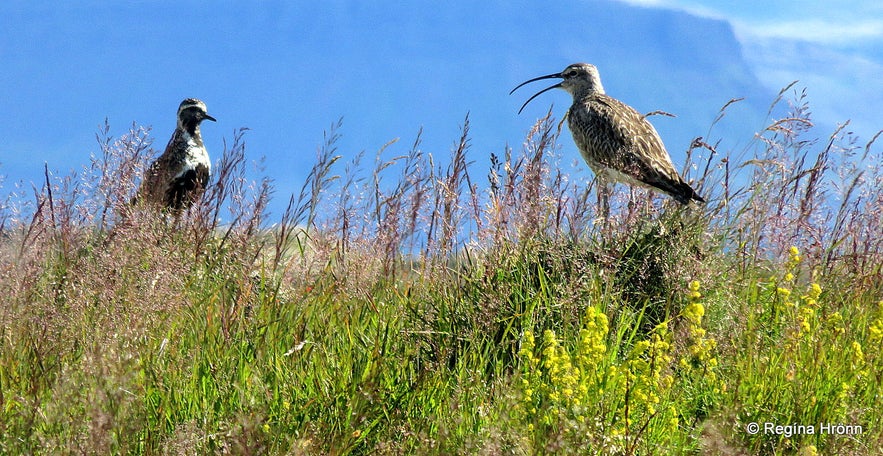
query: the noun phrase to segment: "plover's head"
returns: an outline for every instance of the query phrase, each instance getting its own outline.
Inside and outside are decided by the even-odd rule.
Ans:
[[[524,82],[511,91],[510,94],[519,88],[531,82],[545,79],[558,78],[562,79],[562,81],[539,92],[530,97],[522,106],[518,113],[520,113],[528,103],[541,94],[549,90],[557,88],[563,89],[569,93],[576,99],[592,93],[604,93],[604,91],[597,68],[594,65],[585,63],[576,63],[566,67],[562,72],[538,77]]]
[[[189,98],[182,101],[178,109],[177,117],[178,127],[192,134],[198,127],[203,120],[217,121],[215,118],[207,114],[207,109],[205,103],[195,98]]]

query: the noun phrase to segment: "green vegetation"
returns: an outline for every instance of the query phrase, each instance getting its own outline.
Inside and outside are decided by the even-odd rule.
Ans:
[[[249,180],[243,131],[237,133],[215,167],[217,175],[202,204],[177,220],[126,205],[153,150],[148,132],[135,127],[117,140],[99,133],[101,151],[82,172],[62,179],[51,176],[32,195],[14,194],[0,209],[0,454],[212,454],[873,454],[883,451],[883,203],[883,168],[872,142],[860,147],[842,128],[825,140],[815,139],[802,95],[796,92],[788,115],[772,122],[745,150],[725,153],[699,137],[691,147],[687,176],[710,202],[704,207],[684,207],[641,190],[618,186],[609,220],[597,220],[592,187],[567,180],[581,174],[566,167],[573,157],[558,156],[559,124],[548,117],[536,123],[520,151],[491,155],[489,171],[469,162],[469,122],[448,160],[422,151],[419,137],[405,154],[388,160],[398,144],[388,144],[367,169],[361,156],[344,164],[334,154],[340,124],[329,129],[306,185],[274,226],[265,221],[272,182]],[[764,422],[783,427],[767,432]]]

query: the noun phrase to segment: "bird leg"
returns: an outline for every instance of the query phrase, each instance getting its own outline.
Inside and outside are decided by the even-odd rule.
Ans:
[[[599,177],[597,180],[597,186],[598,206],[601,217],[604,221],[606,225],[608,221],[610,213],[610,206],[609,202],[610,190],[608,182],[604,179]]]
[[[628,214],[628,219],[632,219],[636,212],[635,190],[633,186],[629,186]]]

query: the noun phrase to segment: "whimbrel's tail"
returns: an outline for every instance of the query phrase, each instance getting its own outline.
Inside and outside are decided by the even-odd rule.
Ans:
[[[674,182],[669,182],[662,186],[656,186],[671,196],[677,201],[682,204],[687,204],[692,200],[701,203],[707,202],[687,183],[682,180],[676,183]]]

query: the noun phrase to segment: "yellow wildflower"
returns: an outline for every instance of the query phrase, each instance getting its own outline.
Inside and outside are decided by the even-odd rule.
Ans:
[[[820,297],[822,290],[819,284],[814,282],[810,285],[809,297],[816,300]]]
[[[838,394],[837,393],[837,398],[838,402],[842,403],[847,400],[850,396],[850,386],[846,382],[842,382],[841,384],[841,388]]]
[[[679,425],[679,421],[677,415],[674,413],[672,413],[672,417],[670,419],[669,424],[672,430],[676,430],[677,429]]]
[[[684,317],[688,319],[692,323],[697,326],[701,324],[702,317],[704,316],[705,310],[703,305],[699,302],[695,302],[687,305],[683,312]]]
[[[531,352],[534,346],[534,338],[532,332],[528,330],[524,332],[522,339],[522,352]]]
[[[801,330],[801,334],[807,334],[811,331],[811,327],[810,323],[806,320],[802,320],[800,324]]]
[[[828,316],[826,321],[832,331],[835,333],[841,334],[845,332],[845,330],[843,322],[843,318],[839,311],[835,312]]]
[[[878,318],[870,325],[869,329],[870,333],[870,338],[869,336],[871,342],[878,342],[883,340],[883,318]]]
[[[801,330],[800,331],[801,334],[805,334],[810,332],[812,327],[812,322],[815,316],[815,310],[811,307],[803,307],[799,309],[799,322]]]
[[[698,280],[694,280],[689,283],[688,288],[687,296],[692,300],[699,300],[702,296],[699,291],[700,287],[700,283]]]
[[[852,363],[853,367],[860,367],[864,364],[865,360],[861,344],[855,341],[852,344]]]
[[[635,344],[635,345],[633,349],[633,354],[636,356],[641,354],[645,351],[650,347],[650,342],[645,340],[642,340]]]
[[[883,340],[883,299],[877,305],[877,316],[872,322],[869,327],[869,338],[870,342],[878,342]]]

